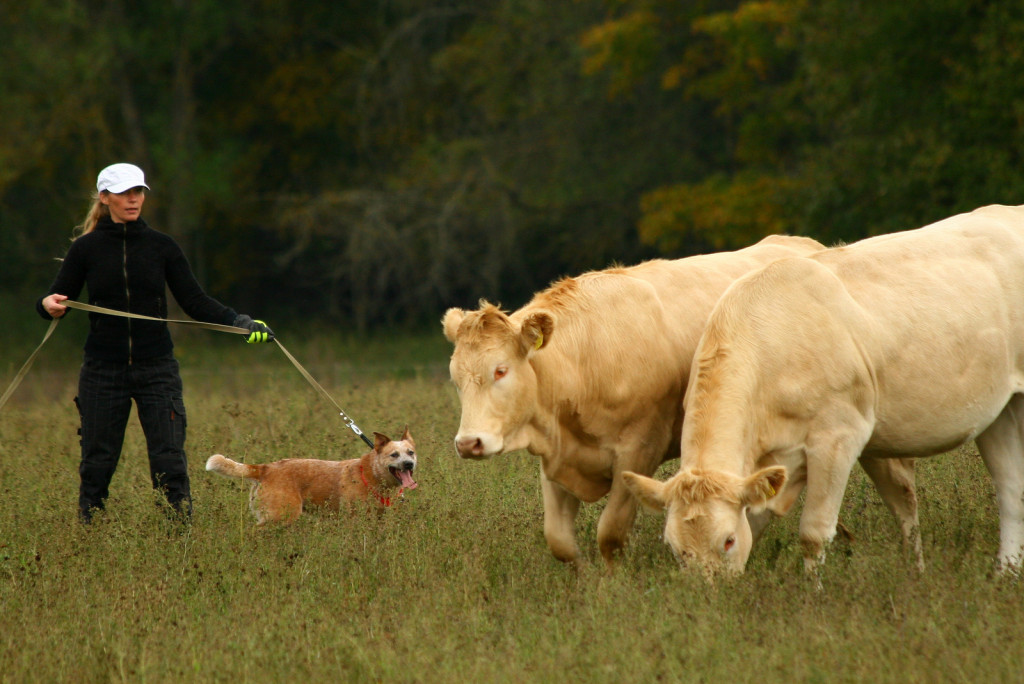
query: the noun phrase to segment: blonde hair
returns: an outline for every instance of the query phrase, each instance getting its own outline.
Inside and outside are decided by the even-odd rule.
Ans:
[[[76,226],[73,232],[73,239],[89,233],[94,229],[100,218],[105,216],[109,216],[109,207],[100,201],[100,192],[94,192],[91,197],[92,203],[82,223]]]

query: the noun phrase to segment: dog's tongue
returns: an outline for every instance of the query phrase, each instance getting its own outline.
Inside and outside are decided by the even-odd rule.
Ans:
[[[401,482],[401,486],[408,491],[415,488],[419,485],[414,481],[410,472],[403,470],[399,470],[397,475]]]

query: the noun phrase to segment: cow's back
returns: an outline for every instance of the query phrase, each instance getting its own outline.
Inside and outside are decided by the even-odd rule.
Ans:
[[[756,244],[740,250],[702,255],[673,260],[652,260],[626,270],[630,276],[651,283],[663,306],[667,323],[666,333],[674,338],[678,352],[685,356],[684,364],[688,367],[707,318],[721,295],[734,281],[774,260],[794,256],[807,256],[824,250],[824,246],[810,238],[775,235],[764,238]]]
[[[814,258],[835,272],[871,323],[863,338],[874,365],[878,388],[877,429],[869,448],[884,451],[940,451],[971,438],[1000,412],[1009,395],[1024,389],[1024,207],[989,206],[917,229],[865,241]],[[948,439],[928,445],[927,434],[946,434]],[[960,397],[972,397],[965,406]]]
[[[1024,207],[987,207],[915,230],[877,237],[803,258],[780,260],[738,281],[717,304],[698,352],[709,369],[718,369],[716,377],[699,378],[709,387],[718,386],[715,396],[748,396],[751,411],[787,419],[765,418],[765,425],[781,426],[793,418],[807,419],[828,414],[825,405],[845,402],[874,426],[865,454],[892,456],[920,456],[942,452],[976,436],[1000,413],[1011,395],[1024,390]],[[722,340],[721,349],[744,340],[725,363],[715,359],[717,345],[707,341],[711,336]],[[699,403],[703,389],[686,398]],[[711,406],[726,416],[736,412]],[[724,431],[719,423],[708,429]]]
[[[533,362],[543,391],[553,396],[580,397],[584,401],[608,402],[623,420],[649,409],[652,401],[671,395],[680,402],[688,380],[692,358],[707,319],[721,294],[738,278],[779,258],[808,255],[824,250],[824,246],[808,237],[770,236],[745,249],[669,260],[655,259],[634,266],[591,272],[561,281],[538,295],[526,306],[511,315],[514,322],[541,308],[554,314],[557,332],[553,341]],[[613,420],[604,427],[614,434],[618,421]]]

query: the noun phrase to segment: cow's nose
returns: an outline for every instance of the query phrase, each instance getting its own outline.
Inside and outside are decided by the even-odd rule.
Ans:
[[[463,437],[457,437],[455,442],[457,451],[461,457],[478,457],[482,456],[484,451],[482,440],[476,436],[467,436]]]

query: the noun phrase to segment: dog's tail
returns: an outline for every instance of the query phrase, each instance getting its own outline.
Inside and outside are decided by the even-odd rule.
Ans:
[[[214,472],[227,477],[252,479],[259,480],[262,474],[263,466],[258,464],[246,464],[237,462],[220,454],[215,454],[208,459],[206,463],[206,470]]]

